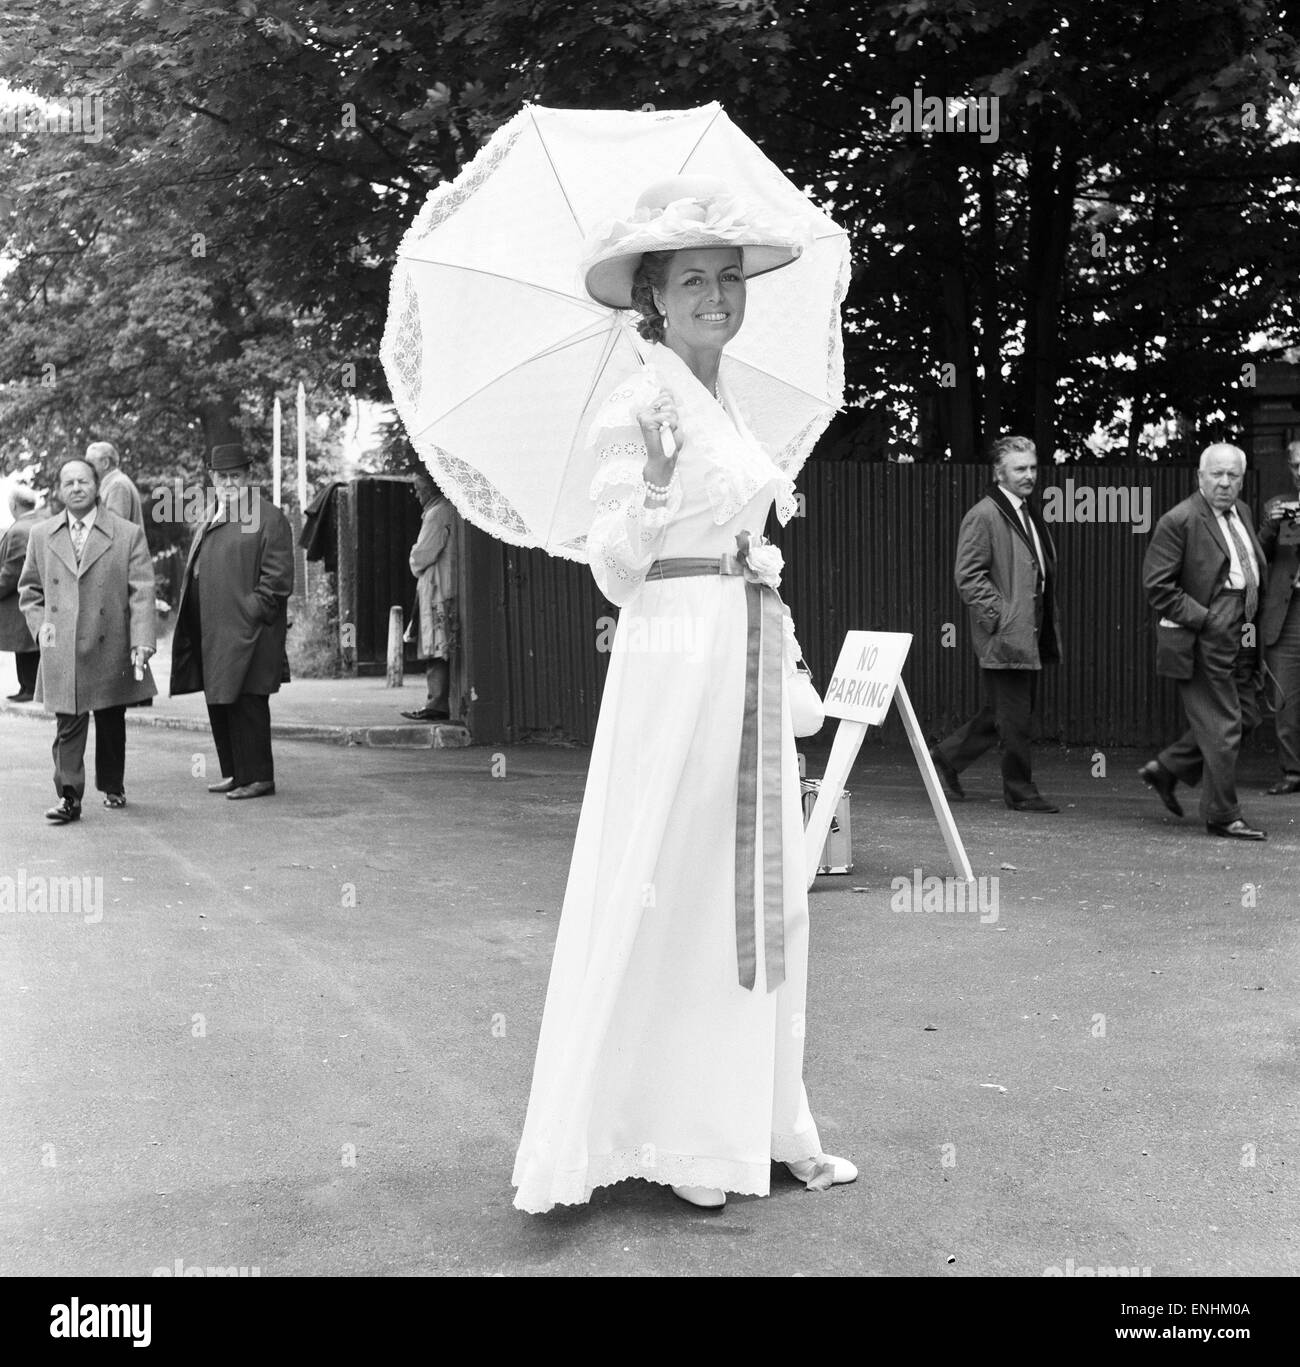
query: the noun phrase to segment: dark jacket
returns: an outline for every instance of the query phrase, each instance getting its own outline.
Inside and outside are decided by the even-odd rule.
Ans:
[[[41,657],[35,696],[52,713],[80,714],[88,711],[138,703],[154,696],[157,690],[147,665],[142,680],[135,679],[130,654],[132,646],[154,647],[156,641],[155,580],[144,532],[136,525],[99,506],[78,564],[66,515],[42,519],[32,528],[20,582],[20,604],[30,630],[40,643]]]
[[[1195,661],[1195,638],[1205,624],[1211,602],[1226,582],[1231,566],[1229,547],[1216,515],[1206,498],[1198,491],[1166,513],[1155,527],[1143,563],[1143,583],[1151,607],[1163,618],[1176,625],[1157,626],[1157,675],[1178,679],[1191,679]],[[1251,525],[1249,508],[1239,499],[1234,505],[1246,540],[1254,552],[1262,590],[1267,583],[1267,569],[1263,551]]]
[[[1037,670],[1061,658],[1061,643],[1056,617],[1056,550],[1044,523],[1032,507],[1030,511],[1046,560],[1041,623],[1036,622],[1037,560],[1030,540],[1010,499],[996,486],[966,513],[959,530],[954,577],[959,594],[969,609],[973,643],[981,668]]]
[[[219,516],[199,528],[192,544],[183,580],[173,641],[170,692],[175,695],[202,690],[209,704],[230,704],[243,693],[267,695],[278,692],[283,675],[287,624],[287,600],[294,587],[293,538],[288,519],[268,498],[258,493],[256,527]],[[192,641],[186,607],[188,596],[197,590],[202,641]]]
[[[1269,501],[1265,508],[1265,516],[1258,533],[1260,545],[1269,563],[1267,586],[1259,621],[1259,643],[1268,648],[1276,643],[1287,615],[1297,573],[1300,569],[1300,544],[1279,545],[1279,525],[1269,520],[1267,515],[1270,509],[1278,503],[1295,501],[1296,495],[1279,495]]]
[[[36,523],[49,517],[49,510],[33,510],[16,519],[0,538],[0,651],[31,652],[37,650],[37,646],[29,631],[19,605],[18,586],[31,530]]]

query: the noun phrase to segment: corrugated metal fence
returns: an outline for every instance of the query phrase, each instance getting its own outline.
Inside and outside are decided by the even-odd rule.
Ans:
[[[989,486],[986,466],[859,464],[813,461],[799,478],[804,514],[770,533],[787,557],[782,595],[792,611],[806,659],[824,689],[847,629],[910,631],[915,635],[904,677],[918,715],[928,734],[939,736],[979,707],[979,686],[967,621],[951,577],[960,518]],[[1161,744],[1182,728],[1174,686],[1154,677],[1152,617],[1141,589],[1141,560],[1158,516],[1195,489],[1195,467],[1138,466],[1047,468],[1038,497],[1047,510],[1048,487],[1061,489],[1060,511],[1088,515],[1086,490],[1127,490],[1124,521],[1079,520],[1048,520],[1058,550],[1064,662],[1043,675],[1041,734],[1047,738],[1085,746]],[[608,655],[601,650],[601,618],[615,616],[584,567],[500,545],[505,582],[504,613],[494,629],[504,632],[509,679],[505,735],[482,740],[564,736],[587,744],[592,737]],[[902,734],[895,719],[884,732]]]

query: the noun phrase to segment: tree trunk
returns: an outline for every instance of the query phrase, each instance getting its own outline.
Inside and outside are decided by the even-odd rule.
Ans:
[[[991,149],[983,150],[978,168],[979,214],[978,250],[975,270],[979,302],[980,335],[978,343],[980,363],[983,371],[982,386],[983,403],[978,443],[983,450],[1001,433],[1003,399],[1001,311],[998,284],[998,208],[995,176],[996,159]]]
[[[1060,332],[1064,277],[1078,176],[1078,153],[1071,128],[1055,129],[1045,114],[1036,119],[1031,146],[1028,186],[1029,221],[1025,277],[1026,346],[1022,382],[1021,421],[1026,421],[1042,462],[1050,459],[1055,449],[1057,383],[1060,372]]]
[[[956,157],[945,153],[938,158],[934,176],[940,190],[942,219],[939,230],[941,285],[938,365],[952,364],[954,383],[939,390],[944,412],[943,423],[954,461],[968,463],[978,459],[976,379],[968,286],[965,271],[963,230],[961,223],[963,192]]]

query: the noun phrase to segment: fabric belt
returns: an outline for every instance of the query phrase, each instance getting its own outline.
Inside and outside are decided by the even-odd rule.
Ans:
[[[735,921],[739,985],[752,991],[756,983],[755,883],[756,831],[761,814],[763,834],[763,911],[766,989],[770,992],[785,982],[784,929],[784,879],[781,786],[781,715],[783,603],[772,587],[746,579],[747,641],[744,709],[738,774],[735,852]],[[717,558],[671,558],[654,561],[647,573],[647,580],[711,576],[742,576],[745,568],[737,556],[728,554]],[[764,776],[760,792],[759,771]]]

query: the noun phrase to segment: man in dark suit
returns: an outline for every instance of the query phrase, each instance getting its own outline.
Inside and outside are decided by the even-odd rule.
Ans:
[[[1198,491],[1166,513],[1157,524],[1144,560],[1144,586],[1151,606],[1158,614],[1156,673],[1176,680],[1188,721],[1188,731],[1138,772],[1173,814],[1184,814],[1174,789],[1179,781],[1194,785],[1203,780],[1201,814],[1211,835],[1261,841],[1266,835],[1243,820],[1236,790],[1236,768],[1243,732],[1258,723],[1255,621],[1267,576],[1264,554],[1251,526],[1249,509],[1238,497],[1245,471],[1245,452],[1226,443],[1207,446],[1199,462]]]
[[[954,578],[960,595],[967,605],[986,701],[977,715],[930,751],[949,796],[963,798],[959,772],[1000,740],[1004,799],[1014,811],[1056,812],[1060,809],[1040,794],[1032,778],[1030,735],[1039,675],[1043,666],[1060,661],[1061,649],[1056,617],[1056,552],[1044,522],[1028,501],[1037,480],[1037,459],[1033,443],[1027,437],[1011,436],[997,439],[991,447],[995,485],[965,516],[959,531]]]
[[[221,445],[211,450],[210,471],[217,494],[215,510],[195,534],[183,579],[172,650],[171,695],[204,691],[222,778],[208,789],[234,800],[273,795],[275,790],[268,695],[278,691],[284,674],[288,598],[294,587],[293,537],[286,518],[251,480],[251,458],[240,445]]]
[[[37,512],[37,495],[31,490],[19,485],[11,491],[9,503],[14,520],[0,539],[0,650],[14,652],[18,679],[18,692],[6,700],[14,702],[27,702],[33,700],[39,661],[39,648],[29,631],[19,606],[18,585],[25,558],[31,528],[39,518],[49,515],[47,511]]]
[[[1300,792],[1300,593],[1297,589],[1300,578],[1300,441],[1292,441],[1287,448],[1287,463],[1296,493],[1269,499],[1258,537],[1269,564],[1267,589],[1260,614],[1259,645],[1265,650],[1268,669],[1276,680],[1281,696],[1275,720],[1282,778],[1268,789],[1270,796]]]
[[[156,648],[155,579],[143,529],[97,505],[98,475],[93,466],[78,457],[64,462],[57,475],[58,495],[66,511],[33,526],[19,583],[20,606],[41,653],[36,695],[57,720],[53,752],[58,803],[45,817],[60,826],[80,819],[85,784],[84,755],[91,716],[95,715],[95,782],[109,808],[124,808],[125,709],[157,694],[148,663]]]

